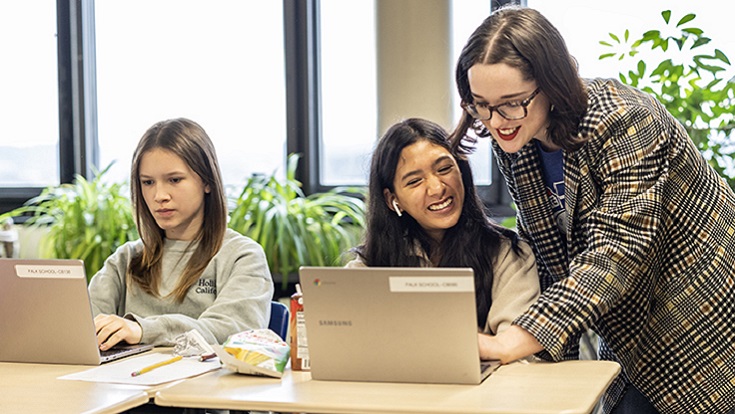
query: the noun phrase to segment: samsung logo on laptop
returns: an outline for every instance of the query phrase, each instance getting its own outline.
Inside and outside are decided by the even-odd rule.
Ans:
[[[322,326],[352,326],[352,321],[350,320],[319,320],[319,325]]]

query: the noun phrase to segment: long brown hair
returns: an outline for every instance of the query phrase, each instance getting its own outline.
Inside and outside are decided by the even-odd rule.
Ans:
[[[587,108],[587,95],[584,84],[578,74],[577,61],[569,54],[564,40],[559,32],[544,16],[534,9],[515,6],[507,6],[492,13],[471,35],[459,56],[455,74],[458,91],[463,102],[472,103],[473,98],[468,79],[468,69],[477,64],[506,64],[519,70],[527,81],[535,81],[540,89],[547,97],[554,110],[549,113],[550,123],[547,131],[550,141],[566,150],[575,150],[584,143],[577,135],[579,123]],[[487,137],[490,133],[481,122],[476,120],[465,111],[457,127],[451,135],[452,147],[471,151],[471,145],[465,145],[461,141],[475,142],[467,133],[468,129],[472,128],[478,136]]]
[[[456,154],[450,149],[447,132],[436,123],[421,118],[410,118],[394,124],[378,142],[372,156],[368,193],[367,222],[363,245],[351,249],[368,266],[397,267],[418,267],[426,264],[422,257],[416,255],[416,247],[420,246],[428,257],[432,252],[432,244],[429,236],[415,219],[407,213],[400,217],[387,207],[383,193],[386,188],[394,192],[394,178],[403,149],[418,142],[425,141],[447,150],[457,162],[462,178],[465,195],[462,212],[457,223],[446,231],[440,246],[442,254],[438,267],[472,267],[474,271],[478,328],[484,328],[492,301],[491,295],[494,276],[493,269],[502,240],[509,239],[518,253],[517,235],[509,229],[493,224],[487,217],[475,187],[469,160]]]
[[[139,175],[142,156],[152,149],[160,148],[177,155],[199,176],[205,186],[209,187],[210,191],[204,195],[204,214],[202,227],[191,243],[199,242],[195,251],[187,263],[175,289],[170,293],[179,303],[183,301],[190,287],[195,284],[210,261],[219,250],[222,244],[227,224],[227,206],[219,167],[213,143],[202,127],[195,122],[184,118],[178,118],[159,122],[150,127],[142,137],[133,155],[130,181],[131,198],[135,212],[136,224],[144,247],[141,254],[132,258],[127,271],[127,282],[136,284],[144,291],[157,297],[161,276],[161,267],[165,232],[157,224],[143,198]]]

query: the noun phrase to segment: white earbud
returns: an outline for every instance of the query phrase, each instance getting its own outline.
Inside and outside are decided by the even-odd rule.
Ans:
[[[397,215],[400,217],[402,216],[402,213],[398,205],[396,200],[394,199],[392,202],[393,207]]]

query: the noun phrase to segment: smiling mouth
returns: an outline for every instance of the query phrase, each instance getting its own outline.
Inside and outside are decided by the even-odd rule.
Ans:
[[[444,202],[430,205],[428,208],[431,211],[438,211],[446,208],[452,204],[453,202],[453,197],[448,197]]]
[[[500,129],[496,129],[497,132],[499,137],[500,138],[506,141],[509,141],[514,139],[517,135],[520,129],[520,126],[513,128]]]

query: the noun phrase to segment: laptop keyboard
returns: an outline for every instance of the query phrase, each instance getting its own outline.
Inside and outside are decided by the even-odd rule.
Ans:
[[[100,351],[100,355],[102,363],[108,362],[129,356],[141,353],[153,348],[153,345],[138,344],[133,345],[117,345],[110,349],[105,351]]]
[[[500,361],[494,360],[483,360],[480,362],[481,372],[483,374],[487,373],[488,375],[493,372],[501,365]]]

